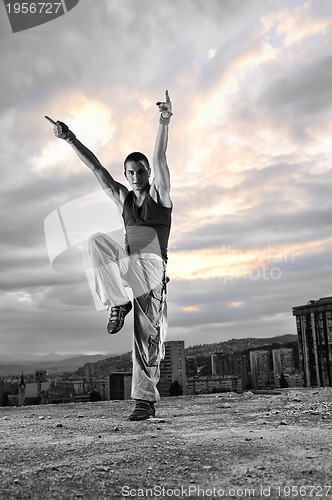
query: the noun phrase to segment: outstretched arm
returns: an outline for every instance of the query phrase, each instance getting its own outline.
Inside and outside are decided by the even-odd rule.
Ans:
[[[166,207],[172,207],[172,202],[170,196],[170,174],[167,162],[166,154],[168,139],[168,131],[171,115],[172,117],[172,106],[168,91],[166,90],[166,102],[158,102],[157,104],[161,113],[159,125],[154,152],[153,160],[154,174],[154,178],[151,187],[157,191],[161,202]]]
[[[44,117],[54,126],[54,133],[56,137],[61,138],[71,145],[77,155],[93,172],[97,178],[100,184],[107,194],[118,206],[121,210],[124,201],[128,193],[128,189],[123,185],[115,180],[108,171],[102,165],[96,156],[78,140],[73,132],[69,130],[68,126],[62,122],[59,121],[55,122],[47,116]]]

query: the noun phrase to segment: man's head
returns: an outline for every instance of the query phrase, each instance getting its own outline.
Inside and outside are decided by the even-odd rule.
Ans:
[[[134,152],[127,156],[124,162],[124,174],[133,189],[139,191],[146,191],[149,185],[149,178],[151,171],[148,160],[144,154],[138,152]]]
[[[143,153],[138,152],[134,152],[129,154],[126,158],[124,162],[124,174],[126,177],[127,164],[130,162],[141,163],[147,171],[150,176],[151,170],[148,159],[147,158]]]

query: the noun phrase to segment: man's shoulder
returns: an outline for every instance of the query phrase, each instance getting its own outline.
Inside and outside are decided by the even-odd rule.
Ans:
[[[133,201],[134,191],[131,190],[130,192],[129,190],[123,200],[123,205],[127,204]]]

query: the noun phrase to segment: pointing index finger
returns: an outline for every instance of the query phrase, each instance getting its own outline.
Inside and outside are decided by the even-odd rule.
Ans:
[[[56,124],[56,122],[54,121],[49,117],[45,115],[45,117],[51,124],[55,126]]]
[[[165,93],[166,95],[166,102],[170,102],[170,99],[169,94],[167,89]]]

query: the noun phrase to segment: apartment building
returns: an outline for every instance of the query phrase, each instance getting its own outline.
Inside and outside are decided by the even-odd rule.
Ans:
[[[299,347],[300,367],[303,374],[304,384],[307,387],[332,386],[332,296],[311,300],[307,304],[299,306],[293,307],[293,314],[296,320]]]

